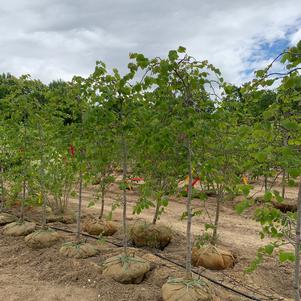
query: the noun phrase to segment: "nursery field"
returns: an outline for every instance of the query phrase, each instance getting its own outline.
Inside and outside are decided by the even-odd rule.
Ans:
[[[179,266],[153,255],[154,250],[147,248],[130,248],[130,251],[151,262],[151,271],[146,275],[146,279],[138,286],[134,284],[122,285],[101,275],[101,263],[107,258],[122,251],[118,247],[106,242],[100,242],[91,238],[86,239],[100,249],[100,254],[94,257],[83,259],[65,258],[59,254],[60,243],[45,250],[33,250],[25,245],[23,237],[9,237],[0,235],[0,294],[7,300],[105,300],[161,300],[160,289],[170,276],[180,276],[183,271]],[[253,219],[254,207],[248,210],[242,215],[238,215],[233,208],[239,200],[234,200],[223,203],[221,209],[221,225],[219,233],[219,245],[232,251],[238,258],[234,268],[223,271],[210,271],[202,268],[198,269],[202,274],[260,300],[281,300],[292,295],[292,290],[289,289],[292,277],[292,266],[288,263],[279,263],[276,259],[271,257],[252,273],[244,273],[246,267],[254,260],[258,248],[269,241],[259,239],[260,225]],[[161,223],[171,227],[174,234],[173,240],[163,251],[159,251],[164,257],[183,264],[185,260],[185,240],[186,222],[179,219],[185,208],[185,198],[174,197],[165,213]],[[128,203],[129,211],[128,218],[130,226],[140,218],[151,221],[153,214],[153,209],[146,210],[139,216],[130,214],[137,201],[138,195],[137,191],[133,190],[128,193]],[[88,208],[89,201],[95,192],[95,187],[91,186],[83,191],[83,219],[90,215],[98,216],[100,208],[99,203],[92,208]],[[105,214],[109,213],[112,205],[121,192],[116,184],[111,184],[107,194],[105,205]],[[109,240],[117,243],[122,241],[121,209],[117,208],[113,213],[112,219],[119,229]],[[221,300],[251,300],[242,296],[222,288],[218,285],[213,285]],[[199,234],[207,220],[202,217],[196,217],[192,228],[194,236]],[[26,212],[28,219],[40,221],[40,213],[34,208]],[[206,205],[209,214],[213,216],[215,211],[215,197],[210,197]],[[76,231],[76,224],[64,224],[56,222],[49,225]],[[297,188],[288,188],[287,195],[291,198],[297,197]],[[205,205],[197,199],[193,199],[192,204],[193,208],[200,209]],[[60,231],[62,240],[71,241],[73,235]],[[76,199],[71,199],[71,208],[76,211]],[[260,196],[260,185],[255,185],[254,189]]]
[[[0,292],[8,300],[158,300],[167,301],[282,300],[294,297],[294,301],[300,301],[301,220],[301,40],[297,45],[285,50],[263,69],[254,72],[254,78],[239,87],[225,81],[220,70],[206,60],[200,61],[189,55],[184,47],[169,51],[166,57],[147,58],[143,54],[130,53],[127,74],[122,74],[116,69],[108,70],[104,62],[97,60],[94,72],[87,77],[74,76],[71,82],[53,81],[47,85],[26,75],[16,77],[6,73],[0,76]],[[278,72],[280,64],[284,72]]]

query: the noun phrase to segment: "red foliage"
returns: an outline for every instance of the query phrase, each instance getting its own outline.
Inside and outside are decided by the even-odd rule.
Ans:
[[[69,152],[72,158],[73,157],[75,156],[75,148],[71,143],[69,147]]]

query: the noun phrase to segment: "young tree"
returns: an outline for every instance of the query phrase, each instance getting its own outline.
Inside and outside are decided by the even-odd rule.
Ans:
[[[265,123],[270,123],[275,133],[279,139],[279,143],[267,152],[267,156],[271,156],[272,151],[276,163],[284,174],[284,170],[294,177],[298,177],[301,173],[300,149],[301,133],[300,129],[301,113],[300,101],[301,89],[301,78],[300,74],[301,54],[301,41],[295,46],[282,53],[267,67],[263,70],[256,71],[257,78],[249,85],[245,86],[245,93],[249,93],[257,90],[266,89],[272,85],[276,87],[277,96],[275,102],[268,107],[262,114]],[[284,195],[284,185],[282,188],[282,196],[279,191],[268,192],[264,195],[267,205],[257,211],[257,218],[263,226],[261,237],[267,235],[273,238],[273,242],[265,247],[259,249],[257,258],[252,267],[255,268],[262,260],[265,254],[272,255],[274,250],[290,244],[294,245],[295,253],[280,249],[279,256],[281,261],[289,260],[294,262],[295,266],[294,281],[293,280],[294,296],[296,301],[300,301],[300,239],[301,215],[300,211],[301,195],[301,185],[299,185],[299,191],[297,201],[297,214],[290,212],[283,213],[268,204],[274,196],[277,202],[282,203]],[[273,63],[281,57],[281,62],[285,63],[286,71],[282,73],[272,71]]]
[[[105,64],[101,62],[97,62],[95,72],[87,79],[85,89],[91,95],[90,99],[94,106],[99,108],[102,116],[106,115],[107,128],[106,134],[110,137],[114,137],[113,147],[112,151],[116,150],[122,170],[122,182],[119,184],[122,191],[122,198],[123,208],[122,213],[123,235],[123,255],[109,259],[104,263],[106,267],[104,271],[104,274],[113,278],[117,281],[122,282],[126,281],[131,282],[136,281],[140,282],[143,278],[143,275],[150,269],[149,264],[142,259],[134,258],[128,252],[127,213],[128,166],[129,162],[132,135],[132,130],[135,126],[136,122],[136,108],[142,99],[138,86],[129,82],[135,77],[135,72],[132,71],[122,77],[116,68],[112,73],[107,72]],[[135,275],[131,273],[132,269],[136,269]],[[126,275],[124,268],[125,263],[127,266]]]
[[[122,190],[123,216],[124,253],[127,257],[127,246],[128,242],[127,235],[127,220],[126,216],[127,206],[127,187],[129,147],[130,147],[129,141],[131,138],[131,130],[135,124],[135,105],[139,100],[140,96],[135,87],[130,86],[129,81],[134,77],[135,73],[131,72],[122,77],[115,68],[112,74],[108,73],[103,62],[98,62],[95,71],[87,81],[86,86],[88,93],[94,93],[91,100],[98,109],[102,116],[106,115],[105,135],[109,136],[111,140],[114,136],[113,150],[116,145],[116,151],[119,155],[120,164],[122,168],[122,182],[120,186]]]
[[[214,103],[211,98],[216,97],[215,89],[219,89],[221,80],[219,70],[212,66],[206,61],[199,62],[192,57],[185,54],[185,48],[179,46],[179,50],[171,50],[166,59],[157,58],[150,60],[146,58],[141,54],[133,54],[131,57],[136,60],[136,63],[129,66],[134,69],[138,67],[147,71],[144,77],[144,83],[148,85],[160,98],[154,100],[158,106],[158,111],[169,109],[169,134],[174,140],[174,147],[182,159],[178,167],[178,173],[179,177],[188,174],[188,193],[186,205],[187,219],[187,226],[186,235],[187,239],[186,250],[186,275],[182,282],[185,286],[192,280],[191,263],[192,237],[191,229],[192,217],[191,203],[192,199],[192,171],[198,160],[195,155],[197,147],[206,137],[204,130],[206,122],[211,118],[211,114],[214,110]],[[164,298],[164,291],[167,287],[163,287],[163,300]]]

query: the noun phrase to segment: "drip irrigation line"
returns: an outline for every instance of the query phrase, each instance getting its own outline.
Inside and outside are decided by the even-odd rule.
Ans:
[[[267,300],[277,300],[273,297],[271,298],[268,296],[263,296],[266,298],[262,299],[257,298],[259,297],[252,296],[248,294],[235,289],[212,278],[204,275],[192,268],[192,272],[197,275],[204,278],[209,281],[219,286],[236,294],[244,297],[250,300],[260,301]],[[174,260],[168,258],[162,255],[157,252],[151,252],[152,254],[156,256],[177,266],[185,269],[185,265],[178,262]],[[49,226],[49,228],[51,228],[55,230],[62,231],[68,233],[75,234],[75,231],[69,230],[70,229],[65,229],[54,226]],[[120,243],[115,242],[105,238],[105,241],[118,247],[124,246]],[[87,237],[98,240],[100,238],[99,237],[92,235],[84,233],[81,233],[82,236]],[[269,299],[264,299],[267,298]]]
[[[75,231],[67,229],[60,228],[55,226],[48,226],[49,228],[60,231],[69,233],[73,234],[77,233]],[[123,245],[119,243],[114,242],[106,238],[105,237],[105,241],[118,247],[122,247]],[[98,240],[99,238],[99,237],[92,235],[80,232],[82,233],[79,233],[83,236],[91,238]]]
[[[228,275],[224,272],[222,272],[222,275],[230,281],[234,286],[238,286],[242,287],[251,292],[257,294],[257,290],[249,285],[244,285],[242,284],[233,277],[229,275]],[[265,300],[283,300],[278,298],[277,299],[266,294],[266,292],[262,292],[262,290],[259,294],[264,297],[268,299]]]

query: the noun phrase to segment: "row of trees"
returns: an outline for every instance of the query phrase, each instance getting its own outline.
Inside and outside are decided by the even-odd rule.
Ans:
[[[280,255],[282,260],[292,260],[296,262],[295,283],[296,300],[300,300],[299,291],[300,212],[301,192],[298,201],[298,214],[282,212],[271,206],[272,202],[284,202],[286,185],[293,185],[301,172],[300,150],[301,136],[300,114],[301,104],[301,79],[298,67],[301,61],[301,43],[278,56],[286,70],[282,73],[273,72],[273,63],[256,73],[254,80],[239,87],[224,82],[219,70],[206,61],[199,61],[188,55],[183,47],[170,51],[167,57],[150,59],[141,54],[131,54],[127,74],[121,75],[116,68],[109,72],[103,62],[97,62],[95,70],[88,78],[74,77],[71,82],[56,81],[46,85],[27,76],[15,77],[8,74],[0,77],[0,188],[2,202],[21,198],[21,220],[23,220],[25,203],[44,204],[43,226],[46,226],[46,204],[51,205],[54,210],[61,213],[66,209],[69,197],[77,182],[79,200],[77,238],[80,239],[80,216],[83,184],[94,182],[99,183],[99,197],[102,202],[100,218],[103,218],[105,193],[109,184],[113,182],[117,169],[122,169],[122,180],[119,185],[122,192],[124,243],[124,255],[127,256],[127,197],[128,179],[133,176],[143,177],[145,181],[140,190],[140,198],[135,208],[136,213],[146,208],[154,207],[153,224],[160,217],[168,203],[169,196],[178,191],[178,182],[188,176],[186,211],[184,215],[187,219],[187,243],[186,278],[191,279],[192,217],[198,213],[191,210],[191,203],[194,193],[192,182],[195,177],[199,177],[204,190],[199,196],[202,201],[207,201],[206,188],[216,191],[216,214],[213,222],[205,227],[212,230],[211,243],[217,243],[220,206],[229,196],[241,194],[246,198],[235,208],[240,212],[255,203],[249,195],[252,186],[242,179],[256,177],[264,177],[264,205],[257,212],[256,216],[263,226],[262,235],[271,235],[275,240],[271,244],[259,250],[257,263],[267,254],[272,254],[275,249],[291,242],[295,247],[295,254],[282,251]],[[280,192],[273,190],[274,179],[282,175],[282,188]]]

